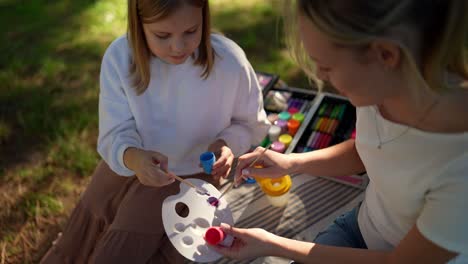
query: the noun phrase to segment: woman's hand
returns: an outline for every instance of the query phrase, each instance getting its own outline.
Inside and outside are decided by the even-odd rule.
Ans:
[[[124,153],[124,161],[126,165],[130,170],[134,171],[138,179],[143,185],[157,187],[168,185],[174,182],[175,178],[173,173],[168,172],[168,158],[164,155],[158,152],[145,150],[134,148],[127,148]]]
[[[274,235],[268,232],[263,229],[258,228],[244,229],[232,227],[226,224],[221,224],[221,228],[225,233],[226,235],[230,235],[234,237],[234,241],[231,247],[215,246],[209,246],[219,253],[225,256],[235,259],[249,259],[264,256],[272,255],[272,243],[269,242],[272,241]]]
[[[208,151],[214,152],[216,156],[216,161],[213,165],[211,174],[215,181],[219,181],[220,177],[226,178],[229,174],[231,170],[233,161],[234,159],[234,155],[231,150],[227,145],[225,141],[221,139],[217,139],[217,140],[210,144],[208,148]]]
[[[263,177],[276,178],[281,177],[292,172],[293,164],[293,156],[276,152],[271,150],[267,150],[256,162],[253,166],[258,165],[262,166],[262,168],[258,168],[248,167],[258,156],[262,155],[264,148],[262,147],[257,147],[253,152],[242,155],[238,160],[234,177],[236,185],[240,183],[242,179],[246,179],[247,177],[251,177],[258,176]]]

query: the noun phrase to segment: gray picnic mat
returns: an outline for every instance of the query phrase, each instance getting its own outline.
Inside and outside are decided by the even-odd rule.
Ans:
[[[244,184],[239,188],[230,190],[226,195],[227,200],[235,221],[235,226],[245,228],[258,227],[282,236],[290,238],[294,238],[295,236],[341,208],[361,194],[364,190],[319,177],[307,175],[297,175],[293,177],[293,184],[287,206],[280,208],[272,206],[259,187],[255,184]],[[244,263],[250,263],[254,260],[243,261],[233,260],[227,258],[223,258],[213,263],[219,264]]]

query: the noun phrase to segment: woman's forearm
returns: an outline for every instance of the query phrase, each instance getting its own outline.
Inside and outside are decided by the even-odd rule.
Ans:
[[[289,239],[271,234],[269,241],[271,245],[269,255],[281,257],[293,260],[299,263],[356,263],[360,264],[373,263],[383,264],[388,263],[389,256],[389,252],[368,250],[342,247],[337,247],[321,245],[313,243],[300,241]]]
[[[289,154],[294,156],[294,164],[292,169],[292,173],[304,173],[322,176],[337,176],[357,174],[365,171],[365,168],[356,150],[354,139],[351,139],[331,147],[306,153],[294,154]]]

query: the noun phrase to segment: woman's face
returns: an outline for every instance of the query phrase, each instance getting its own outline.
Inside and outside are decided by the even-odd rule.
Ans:
[[[319,31],[311,21],[305,15],[299,15],[299,29],[302,42],[306,51],[317,66],[317,77],[322,80],[330,82],[340,93],[348,98],[356,106],[363,106],[379,104],[386,98],[393,95],[396,91],[394,86],[396,82],[394,73],[390,73],[383,64],[381,60],[376,59],[375,52],[369,48],[365,50],[361,50],[350,48],[337,46],[325,35]]]
[[[202,8],[195,7],[187,4],[184,4],[168,16],[151,24],[143,24],[143,28],[148,46],[152,53],[157,57],[168,63],[175,64],[182,64],[199,46],[201,41],[203,21]]]

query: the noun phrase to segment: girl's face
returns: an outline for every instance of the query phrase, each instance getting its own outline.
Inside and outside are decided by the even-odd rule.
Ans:
[[[202,8],[195,7],[187,4],[184,4],[171,14],[163,19],[150,24],[143,24],[143,28],[148,46],[152,53],[157,57],[168,63],[175,64],[182,64],[199,46],[201,41],[203,21]]]
[[[330,82],[339,92],[348,98],[356,106],[363,106],[379,104],[386,98],[396,92],[392,87],[396,83],[394,78],[379,60],[375,58],[374,53],[370,48],[366,51],[343,47],[339,47],[330,40],[327,36],[320,32],[310,20],[305,15],[299,15],[299,26],[300,34],[305,50],[316,64],[317,68],[317,77],[322,80]]]

